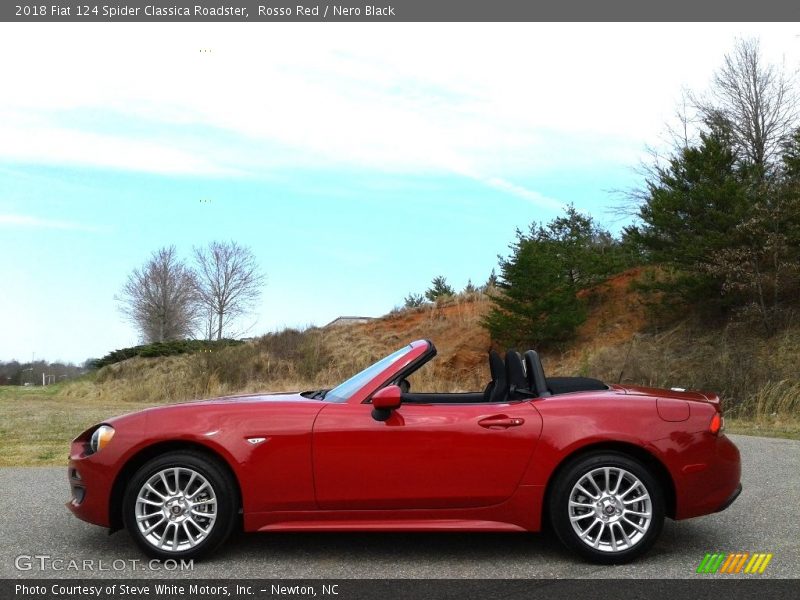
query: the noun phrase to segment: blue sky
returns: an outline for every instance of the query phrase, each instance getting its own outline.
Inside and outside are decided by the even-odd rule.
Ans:
[[[8,68],[0,101],[0,313],[0,360],[40,358],[78,361],[138,342],[136,331],[122,319],[114,299],[131,269],[141,265],[155,248],[174,244],[183,257],[212,240],[235,240],[252,248],[268,278],[262,301],[246,326],[251,336],[286,326],[320,325],[342,314],[381,316],[442,273],[457,287],[484,280],[521,226],[553,218],[570,201],[613,230],[620,226],[609,210],[620,200],[611,190],[628,188],[640,181],[634,170],[649,144],[658,146],[683,87],[703,87],[738,34],[761,36],[768,57],[796,62],[796,39],[791,25],[677,25],[397,24],[380,28],[358,24],[157,24],[0,24],[0,52],[18,57]],[[677,34],[685,41],[678,50],[669,47]]]

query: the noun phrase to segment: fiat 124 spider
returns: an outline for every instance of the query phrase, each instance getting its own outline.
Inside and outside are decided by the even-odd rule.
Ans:
[[[741,491],[739,451],[724,434],[720,400],[717,394],[614,385],[583,377],[546,377],[537,352],[489,354],[490,383],[474,393],[420,393],[410,388],[414,373],[437,354],[432,342],[420,339],[389,355],[330,390],[228,397],[152,408],[108,420],[85,431],[72,442],[68,473],[72,496],[67,506],[81,519],[114,530],[125,528],[147,554],[162,558],[193,558],[209,552],[224,542],[235,526],[251,532],[290,531],[450,531],[537,532],[548,522],[563,543],[584,558],[601,563],[622,563],[641,555],[656,541],[665,517],[679,520],[721,511],[731,504]]]

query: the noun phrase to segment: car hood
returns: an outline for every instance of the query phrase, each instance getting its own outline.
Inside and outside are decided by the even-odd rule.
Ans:
[[[175,411],[181,411],[192,408],[212,410],[226,406],[240,406],[246,404],[253,404],[266,402],[291,404],[295,403],[318,404],[323,401],[306,398],[298,392],[266,393],[228,396],[150,407],[104,420],[103,422],[115,426],[123,422],[131,423],[139,419],[147,416],[151,418]]]
[[[206,405],[219,404],[242,403],[275,402],[292,402],[319,403],[320,399],[312,399],[302,396],[300,392],[277,392],[275,393],[263,393],[226,396],[201,400],[197,400],[178,404],[179,405]]]

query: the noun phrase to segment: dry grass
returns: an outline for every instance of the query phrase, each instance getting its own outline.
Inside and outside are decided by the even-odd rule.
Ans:
[[[761,420],[776,416],[800,417],[800,379],[796,368],[800,363],[800,328],[791,328],[771,337],[765,337],[758,332],[734,327],[713,331],[685,322],[665,332],[656,334],[635,334],[625,343],[602,346],[556,357],[551,361],[562,374],[569,371],[595,376],[608,382],[630,383],[655,387],[677,387],[715,391],[722,397],[726,412],[732,417]]]
[[[781,380],[776,382],[769,381],[752,395],[739,404],[735,413],[751,417],[757,421],[768,421],[786,415],[800,415],[800,381]]]
[[[478,324],[485,310],[486,298],[477,296],[468,301],[462,298],[397,314],[366,324],[330,329],[287,330],[244,345],[224,348],[219,351],[157,358],[135,358],[103,368],[92,378],[41,388],[0,387],[0,466],[65,464],[69,441],[86,428],[106,418],[152,406],[231,394],[271,391],[292,391],[329,388],[412,340],[426,337],[434,340],[439,348],[439,358],[413,375],[413,390],[436,392],[482,390],[488,380],[485,354],[490,341]]]

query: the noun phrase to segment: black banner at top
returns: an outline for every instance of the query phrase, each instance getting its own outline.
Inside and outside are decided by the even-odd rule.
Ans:
[[[800,4],[784,0],[678,0],[482,0],[303,0],[299,1],[283,0],[153,0],[145,1],[123,0],[99,3],[85,0],[42,0],[38,2],[3,0],[0,4],[0,21],[15,22],[312,22],[319,21],[342,22],[495,22],[526,21],[530,22],[577,21],[602,22],[620,21],[753,22],[796,21],[800,15]]]

